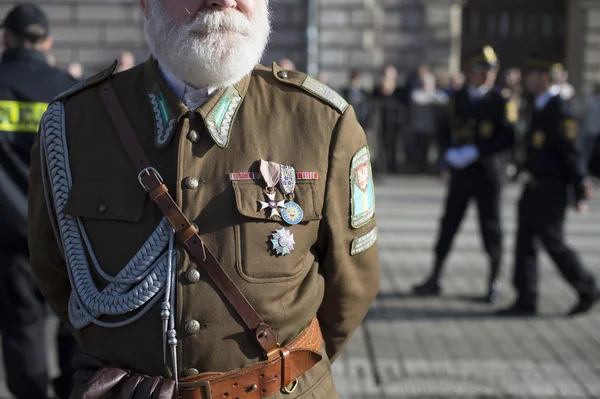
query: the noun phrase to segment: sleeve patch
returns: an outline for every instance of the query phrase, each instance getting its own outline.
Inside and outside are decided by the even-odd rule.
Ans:
[[[351,192],[351,226],[354,228],[359,228],[365,225],[375,217],[375,202],[374,185],[370,160],[370,155],[368,146],[364,146],[356,153],[352,159],[350,174]]]
[[[378,231],[378,226],[375,226],[372,230],[365,234],[357,237],[352,241],[351,248],[351,256],[355,256],[365,252],[375,245],[377,241]]]
[[[568,140],[573,141],[578,137],[578,124],[576,120],[574,119],[566,119],[562,122],[563,124],[563,129],[564,135]]]

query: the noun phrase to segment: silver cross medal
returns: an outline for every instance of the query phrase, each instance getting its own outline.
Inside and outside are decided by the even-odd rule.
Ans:
[[[279,164],[274,163],[261,160],[260,170],[267,187],[265,191],[265,194],[268,200],[267,202],[262,201],[258,201],[262,209],[260,210],[271,209],[270,219],[276,216],[281,216],[278,209],[286,209],[285,199],[280,201],[275,200],[276,192],[274,188],[280,180],[281,173]]]
[[[261,206],[261,210],[271,208],[271,213],[270,218],[273,218],[275,216],[281,216],[278,210],[279,208],[286,209],[285,200],[277,201],[275,199],[276,191],[271,193],[265,193],[268,199],[268,202],[258,201]]]

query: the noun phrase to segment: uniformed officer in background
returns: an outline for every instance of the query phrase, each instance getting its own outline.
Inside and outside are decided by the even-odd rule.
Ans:
[[[519,211],[514,274],[514,284],[519,297],[512,306],[498,313],[502,315],[532,315],[537,312],[538,286],[538,271],[536,239],[542,243],[563,276],[579,294],[579,301],[568,314],[574,315],[588,311],[600,297],[600,291],[593,276],[584,268],[578,256],[564,241],[564,226],[566,211],[571,203],[579,213],[586,211],[586,202],[591,194],[591,183],[586,179],[581,160],[581,152],[577,147],[578,125],[561,94],[558,78],[563,70],[562,65],[546,59],[532,56],[527,61],[532,70],[527,79],[528,89],[536,96],[529,130],[525,138],[527,148],[525,161],[522,169],[526,174],[526,183],[519,205]]]
[[[0,327],[6,376],[9,389],[18,398],[29,398],[42,399],[47,397],[48,375],[45,340],[46,306],[36,284],[29,262],[27,242],[27,199],[30,150],[37,137],[39,121],[48,104],[56,95],[77,83],[66,74],[49,66],[46,60],[46,55],[52,47],[52,40],[49,34],[49,22],[41,9],[30,3],[23,3],[13,8],[4,21],[3,43],[5,48],[0,65]],[[59,394],[69,392],[70,378],[67,368],[76,345],[66,329],[61,328],[59,335],[59,359],[64,372],[63,377],[55,382],[55,390]]]
[[[502,232],[500,222],[500,201],[505,157],[504,153],[514,145],[514,123],[518,118],[517,106],[493,90],[500,62],[491,46],[486,46],[467,59],[471,69],[468,76],[468,84],[451,98],[447,116],[447,122],[442,130],[440,144],[442,151],[446,149],[445,158],[451,169],[451,177],[440,234],[435,249],[435,259],[433,272],[424,283],[413,288],[414,295],[437,295],[441,292],[440,281],[445,261],[451,248],[452,242],[463,218],[469,202],[473,199],[477,201],[481,234],[485,247],[490,259],[490,271],[486,299],[494,303],[498,298],[498,280],[501,266],[502,246]]]

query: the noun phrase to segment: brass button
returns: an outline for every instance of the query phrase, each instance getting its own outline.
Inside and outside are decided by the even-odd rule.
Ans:
[[[184,179],[184,185],[189,189],[197,189],[199,185],[199,181],[198,179],[194,177],[189,176],[185,178]]]
[[[188,269],[188,270],[185,275],[185,278],[188,283],[194,284],[200,281],[200,273],[195,269]]]
[[[191,369],[186,369],[183,374],[184,377],[192,377],[196,376],[200,374],[198,370],[194,368],[189,368]]]
[[[98,212],[101,213],[105,213],[107,210],[107,204],[103,202],[101,202],[98,206]]]
[[[190,130],[187,136],[188,140],[193,143],[196,144],[200,141],[200,135],[194,130]]]
[[[279,71],[278,73],[278,77],[282,79],[287,79],[288,77],[288,72],[286,71]]]
[[[190,335],[193,335],[197,333],[200,329],[200,324],[198,321],[194,320],[191,320],[187,322],[185,328],[186,332]]]

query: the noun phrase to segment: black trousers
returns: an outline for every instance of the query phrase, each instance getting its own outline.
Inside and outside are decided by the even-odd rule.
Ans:
[[[49,382],[46,337],[46,323],[48,314],[46,304],[37,286],[26,255],[2,255],[4,262],[0,265],[3,269],[0,275],[0,332],[2,339],[3,360],[8,388],[17,399],[43,399],[48,397],[47,391]],[[78,350],[76,342],[65,326],[61,325],[58,334],[59,363],[62,374],[54,383],[55,392],[62,398],[66,398],[72,388],[72,377],[71,358]]]
[[[564,232],[564,225],[568,203],[567,190],[563,182],[542,182],[535,184],[530,184],[526,186],[518,205],[518,228],[516,246],[514,278],[514,285],[518,295],[518,300],[521,305],[535,308],[537,306],[539,271],[537,259],[538,243],[542,244],[566,281],[582,296],[593,295],[595,287],[595,278],[585,270],[577,254],[565,243]]]
[[[453,173],[449,185],[449,190],[446,198],[444,215],[441,221],[439,237],[435,246],[435,265],[437,274],[441,274],[443,265],[451,249],[456,234],[464,217],[469,202],[473,199],[477,202],[480,231],[484,247],[489,256],[492,267],[492,278],[496,279],[502,259],[502,241],[503,237],[500,220],[500,205],[502,182],[501,178],[495,173],[491,173],[477,164],[469,169]]]

